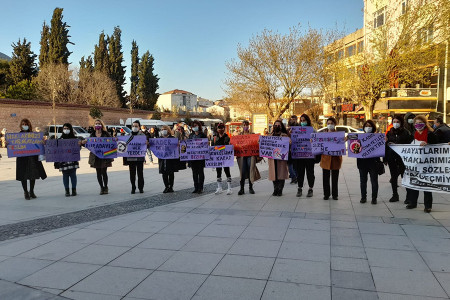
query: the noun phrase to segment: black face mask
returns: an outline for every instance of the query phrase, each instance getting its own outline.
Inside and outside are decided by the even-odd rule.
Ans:
[[[281,127],[277,126],[274,126],[273,129],[273,131],[277,133],[281,131]]]
[[[297,122],[295,121],[290,121],[289,124],[289,126],[296,126],[297,124]]]

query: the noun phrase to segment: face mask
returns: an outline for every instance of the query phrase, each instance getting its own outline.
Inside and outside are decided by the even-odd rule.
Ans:
[[[306,122],[301,122],[300,125],[302,126],[306,126],[309,124]]]
[[[198,132],[199,128],[197,126],[192,128],[194,132]]]
[[[328,124],[327,127],[327,129],[333,131],[335,129],[335,125],[331,124]]]
[[[162,136],[166,136],[167,134],[167,130],[162,130],[161,133]]]
[[[137,132],[139,131],[139,128],[137,127],[132,127],[132,131],[136,133]]]
[[[424,129],[426,125],[423,123],[416,123],[414,126],[416,130],[422,130]]]
[[[95,130],[101,130],[102,129],[102,125],[95,125]]]
[[[63,130],[63,133],[66,135],[70,134],[70,130],[66,129],[67,130]]]
[[[372,127],[365,127],[364,130],[366,133],[371,133],[372,131]]]
[[[26,131],[29,129],[29,126],[25,125],[22,125],[22,129]]]
[[[277,133],[281,131],[281,128],[278,126],[274,126],[273,129],[274,132],[278,132]]]
[[[393,128],[396,129],[400,128],[400,123],[393,123]]]
[[[248,131],[249,129],[249,127],[247,126],[243,126],[243,130],[245,131]]]
[[[413,124],[414,120],[415,119],[408,119],[408,122],[409,124]]]
[[[437,125],[435,124],[433,124],[432,128],[435,129],[436,129]]]

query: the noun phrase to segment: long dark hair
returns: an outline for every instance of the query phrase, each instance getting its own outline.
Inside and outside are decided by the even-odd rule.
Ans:
[[[192,127],[196,127],[194,126],[197,125],[199,129],[198,132],[202,132],[203,130],[201,122],[197,120],[196,120],[192,122]]]
[[[277,122],[281,123],[281,133],[283,133],[288,134],[287,130],[284,124],[281,119],[276,120],[273,124],[273,127]],[[273,130],[272,131],[273,133]]]
[[[22,131],[23,131],[22,127],[22,123],[25,123],[29,128],[28,127],[28,132],[32,132],[33,131],[31,123],[29,119],[25,118],[21,120],[19,126],[21,130]]]
[[[300,121],[299,124],[301,121],[302,116],[306,121],[307,122],[307,126],[311,126],[311,121],[310,117],[306,114],[302,114],[300,117]]]
[[[70,131],[70,133],[66,135],[67,134],[62,133],[61,137],[59,138],[63,139],[67,139],[76,138],[76,137],[73,130],[73,126],[69,123],[65,123],[64,125],[63,123],[63,129],[64,131],[64,127],[68,127]]]
[[[403,128],[404,126],[405,125],[403,116],[399,115],[394,115],[394,117],[392,117],[392,122],[393,124],[393,120],[396,119],[400,121],[400,128]]]

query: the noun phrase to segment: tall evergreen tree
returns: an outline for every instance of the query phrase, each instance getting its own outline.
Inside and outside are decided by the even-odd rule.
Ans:
[[[131,58],[131,75],[130,80],[131,84],[130,93],[130,99],[135,102],[137,98],[137,88],[139,80],[138,72],[139,68],[139,64],[138,47],[135,40],[132,41]]]
[[[142,57],[139,66],[139,73],[138,71],[139,81],[137,90],[139,97],[139,101],[142,107],[148,109],[154,109],[158,96],[157,90],[159,87],[158,83],[159,79],[156,74],[153,73],[154,69],[154,59],[152,55],[147,50]]]
[[[95,45],[94,54],[94,69],[97,71],[103,72],[109,76],[110,72],[109,69],[110,63],[109,65],[108,45],[108,41],[105,37],[105,35],[103,31],[99,36],[99,41],[97,45]]]
[[[122,104],[122,107],[126,107],[126,100],[125,95],[126,93],[123,86],[125,82],[125,66],[122,65],[123,61],[123,55],[121,41],[121,31],[119,27],[115,27],[112,36],[108,37],[109,58],[110,68],[110,77],[115,83],[116,88],[116,92]]]
[[[68,58],[71,53],[67,48],[67,44],[74,44],[68,40],[70,36],[68,28],[71,27],[67,23],[62,21],[63,15],[62,16],[63,8],[55,8],[51,21],[51,27],[49,37],[49,53],[48,58],[49,62],[54,63],[62,63],[68,65]]]
[[[35,62],[36,56],[31,50],[31,44],[24,38],[22,42],[21,42],[20,38],[17,44],[12,44],[13,49],[12,58],[10,62],[9,72],[8,77],[8,81],[13,84],[16,84],[23,80],[27,80],[30,81],[37,73],[37,67]]]
[[[40,49],[39,60],[39,65],[41,69],[48,61],[49,57],[49,41],[50,29],[48,25],[44,21],[41,33]]]
[[[93,72],[94,70],[94,66],[92,57],[89,55],[85,60],[84,56],[83,56],[80,61],[80,72],[83,71]]]

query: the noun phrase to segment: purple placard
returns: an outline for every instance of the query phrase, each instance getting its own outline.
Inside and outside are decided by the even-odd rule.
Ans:
[[[131,135],[127,136],[121,136],[117,137],[117,157],[145,157],[147,150],[147,142],[146,144],[147,139],[145,135]]]
[[[52,139],[47,141],[46,140],[45,149],[45,156],[47,162],[69,162],[80,161],[80,148],[78,139]]]
[[[260,145],[259,149],[260,157],[264,157],[277,160],[288,160],[290,137],[274,136],[260,136],[259,141],[259,145]]]
[[[311,136],[312,153],[315,155],[320,154],[335,156],[340,156],[345,155],[346,151],[345,144],[345,132],[341,131],[336,132],[326,132],[312,133]]]
[[[204,160],[209,159],[209,143],[207,138],[202,138],[200,139],[189,139],[180,142],[180,159],[181,161]]]
[[[292,126],[291,129],[291,142],[292,140],[291,149],[291,155],[293,159],[301,159],[314,158],[314,155],[312,153],[312,149],[310,139],[311,133],[314,133],[314,128],[310,126]]]
[[[43,132],[21,132],[17,133],[6,133],[7,151],[8,157],[20,157],[40,155],[44,155],[43,136]]]
[[[155,156],[159,159],[177,159],[180,157],[180,153],[178,149],[179,140],[176,138],[151,138],[153,139],[149,139],[149,145],[150,149]]]
[[[350,133],[347,135],[348,141],[348,157],[360,158],[383,157],[385,156],[385,135],[382,133]]]
[[[87,139],[86,148],[99,158],[104,159],[108,159],[117,158],[117,138],[111,137],[89,137]]]
[[[210,157],[209,159],[205,161],[205,167],[207,168],[211,168],[232,167],[234,164],[234,146],[232,145],[225,145],[223,146],[211,146],[209,151]]]

